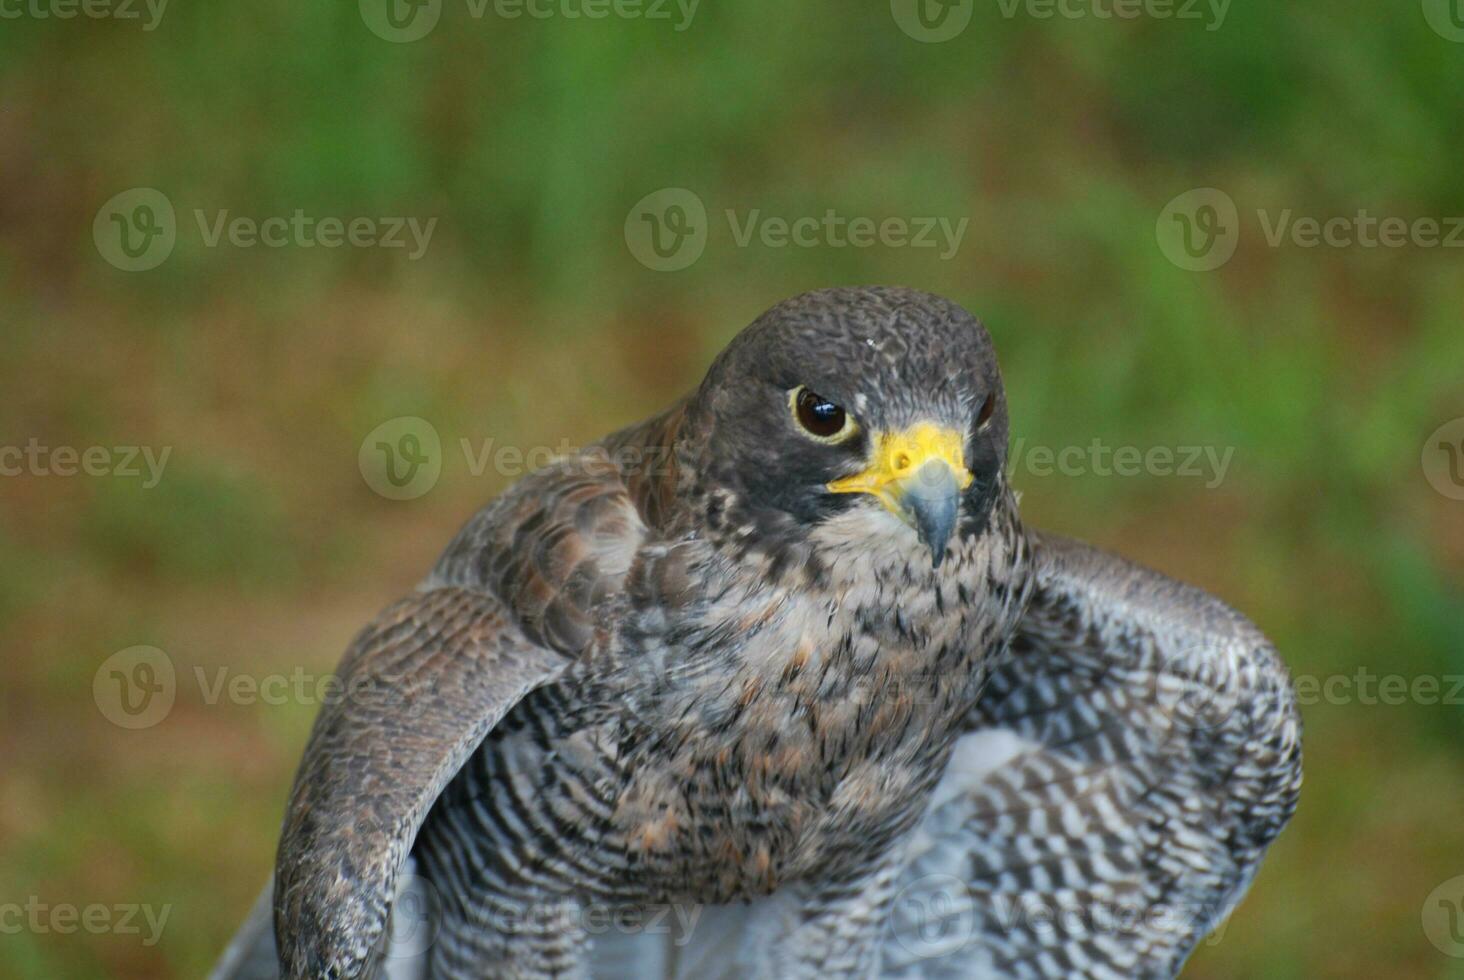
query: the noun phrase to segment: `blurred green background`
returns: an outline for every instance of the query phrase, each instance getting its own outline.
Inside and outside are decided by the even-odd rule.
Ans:
[[[725,340],[771,303],[813,286],[873,282],[907,284],[950,295],[986,319],[1003,358],[1015,434],[1029,446],[1206,447],[1234,453],[1223,479],[1014,472],[1029,521],[1098,542],[1225,596],[1270,632],[1297,676],[1447,678],[1464,675],[1464,507],[1428,479],[1430,433],[1464,413],[1464,266],[1453,248],[1270,245],[1261,217],[1464,215],[1464,52],[1441,4],[1238,0],[1217,18],[1059,16],[983,1],[959,36],[932,44],[903,29],[891,5],[711,1],[658,18],[508,17],[451,0],[423,39],[396,44],[372,2],[173,1],[158,20],[38,16],[52,0],[28,0],[0,26],[0,446],[172,448],[161,479],[25,472],[0,478],[0,752],[0,902],[171,907],[162,936],[26,928],[0,931],[0,976],[186,978],[204,974],[268,874],[284,796],[316,706],[309,698],[212,697],[196,679],[326,673],[357,628],[420,577],[461,521],[510,478],[472,466],[460,447],[580,444],[653,411],[691,386]],[[1190,977],[1464,977],[1464,965],[1425,936],[1425,899],[1464,868],[1464,706],[1382,701],[1338,684],[1305,706],[1307,777],[1300,810],[1225,932],[1191,961]],[[210,245],[196,218],[289,216],[438,219],[425,255],[384,248]],[[737,216],[968,219],[958,248],[739,245],[724,213]],[[441,477],[429,494],[398,502],[373,493],[357,461],[366,434],[398,415],[426,418],[442,437]],[[645,196],[669,186],[690,189],[709,212],[706,252],[680,272],[649,269],[626,244],[627,217]],[[165,650],[177,672],[176,704],[156,725],[132,731],[109,722],[92,690],[109,655],[141,643]],[[92,232],[106,201],[134,187],[157,188],[177,211],[176,247],[155,269],[122,272]],[[1170,200],[1203,186],[1223,191],[1239,210],[1235,256],[1211,272],[1180,268],[1155,236]]]

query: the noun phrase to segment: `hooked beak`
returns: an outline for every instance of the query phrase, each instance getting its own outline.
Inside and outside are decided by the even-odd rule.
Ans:
[[[973,477],[964,464],[964,440],[961,433],[925,422],[901,433],[876,435],[873,461],[863,472],[830,483],[827,488],[834,493],[869,493],[878,498],[885,507],[915,529],[920,539],[931,552],[933,566],[939,568],[957,521],[961,493],[972,483]]]

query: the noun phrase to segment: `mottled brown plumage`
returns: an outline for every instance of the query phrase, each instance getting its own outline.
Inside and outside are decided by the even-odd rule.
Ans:
[[[323,708],[292,792],[276,868],[273,923],[286,976],[368,975],[384,956],[395,880],[409,857],[440,898],[429,961],[436,976],[610,975],[611,942],[591,938],[582,910],[591,903],[626,909],[756,902],[759,938],[732,975],[839,976],[908,968],[879,945],[917,840],[966,841],[957,831],[930,823],[976,782],[935,794],[956,744],[983,715],[982,690],[993,669],[1080,622],[1089,612],[1042,576],[1063,551],[1049,539],[1036,557],[1005,479],[1007,408],[988,335],[954,303],[907,289],[821,290],[778,305],[735,339],[692,394],[660,415],[525,478],[468,522],[415,595],[391,607],[348,651],[341,673],[368,693]],[[1294,805],[1297,757],[1286,696],[1281,697],[1265,794],[1270,817],[1221,883],[1249,872]],[[1165,658],[1174,629],[1151,616],[1137,634],[1120,597],[1114,620],[1063,638],[1103,659],[1139,635]],[[1175,969],[1193,943],[1178,942],[1163,961]],[[1083,945],[1066,960],[1077,969],[1097,955]],[[1040,609],[1012,645],[1035,591]],[[1153,596],[1155,584],[1137,577],[1134,597]],[[993,868],[1012,857],[1004,851],[982,857]],[[1198,624],[1201,640],[1224,626]]]

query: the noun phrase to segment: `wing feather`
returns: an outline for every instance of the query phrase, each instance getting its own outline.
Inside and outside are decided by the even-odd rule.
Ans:
[[[495,725],[529,692],[557,678],[595,640],[597,604],[620,589],[648,532],[619,467],[603,450],[591,449],[529,475],[467,522],[419,590],[386,609],[353,643],[338,668],[336,694],[319,713],[292,789],[277,854],[274,880],[214,971],[218,977],[269,975],[266,964],[277,947],[277,968],[288,976],[375,976],[389,941],[391,905],[413,842],[434,800]],[[404,963],[392,960],[388,974]]]
[[[389,607],[352,645],[339,670],[342,696],[321,708],[290,797],[276,861],[274,923],[282,968],[287,976],[352,977],[366,971],[385,939],[390,901],[398,873],[432,802],[503,714],[531,690],[556,677],[570,661],[561,654],[529,642],[509,618],[501,602],[485,594],[454,586],[422,591]]]
[[[1035,592],[1011,648],[996,666],[915,838],[884,954],[885,975],[896,977],[963,977],[1174,976],[1190,953],[1242,898],[1267,848],[1294,811],[1300,784],[1300,723],[1289,676],[1267,639],[1243,616],[1201,591],[1075,541],[1034,534]]]

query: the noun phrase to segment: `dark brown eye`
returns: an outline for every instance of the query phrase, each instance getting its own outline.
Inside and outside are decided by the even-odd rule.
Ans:
[[[833,440],[852,430],[852,423],[844,409],[807,389],[801,387],[793,392],[793,406],[796,419],[808,433],[822,440]]]

